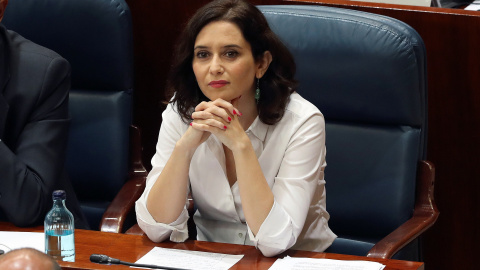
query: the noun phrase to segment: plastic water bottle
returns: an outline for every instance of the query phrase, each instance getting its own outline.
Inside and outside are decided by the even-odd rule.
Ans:
[[[65,204],[66,194],[64,190],[57,190],[52,193],[53,203],[53,207],[47,214],[44,221],[45,241],[45,253],[53,257],[54,259],[63,261],[74,262],[75,260],[74,227],[74,218],[71,212],[66,208]]]

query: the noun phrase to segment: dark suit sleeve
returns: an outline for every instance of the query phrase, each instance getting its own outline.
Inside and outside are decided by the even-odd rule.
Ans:
[[[8,147],[0,141],[0,171],[4,175],[0,175],[0,206],[9,221],[18,226],[27,226],[40,223],[52,205],[51,195],[54,188],[58,186],[64,172],[64,166],[68,136],[69,121],[68,110],[68,94],[70,86],[70,66],[64,58],[53,58],[44,74],[43,84],[34,108],[24,108],[30,110],[28,120],[18,138],[16,145]],[[25,75],[26,80],[30,79]]]

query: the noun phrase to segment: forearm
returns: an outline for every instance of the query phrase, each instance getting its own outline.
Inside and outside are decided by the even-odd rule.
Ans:
[[[51,204],[50,197],[51,184],[47,183],[37,175],[21,160],[2,142],[0,142],[0,170],[1,174],[0,185],[1,196],[0,201],[0,207],[8,218],[8,220],[17,226],[27,226],[40,223]]]
[[[237,180],[239,186],[240,194],[242,201],[242,205],[246,220],[252,232],[256,235],[267,216],[272,208],[274,201],[274,196],[265,178],[251,143],[249,141],[233,152],[235,161]]]
[[[186,193],[188,187],[189,171],[190,164],[194,151],[189,150],[185,150],[181,143],[177,143],[171,155],[161,173],[151,189],[147,199],[147,208],[149,212],[155,220],[157,222],[168,224],[174,222],[178,217],[184,208],[187,194]]]

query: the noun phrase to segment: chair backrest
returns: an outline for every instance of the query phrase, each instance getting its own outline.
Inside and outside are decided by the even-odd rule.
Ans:
[[[331,215],[329,226],[339,237],[328,251],[348,254],[365,255],[372,246],[412,216],[415,199],[417,161],[424,159],[426,152],[425,142],[427,126],[426,67],[425,47],[421,38],[411,27],[397,20],[383,16],[351,10],[319,6],[293,6],[258,6],[266,17],[272,29],[283,41],[295,57],[297,66],[298,92],[322,111],[326,120],[327,167],[325,173],[327,196],[327,210]]]
[[[69,145],[66,162],[68,171],[78,197],[92,229],[96,229],[105,208],[126,181],[128,170],[129,132],[132,115],[133,64],[132,28],[130,11],[124,0],[9,0],[3,23],[7,28],[16,32],[36,43],[56,51],[70,62],[72,69],[72,81],[69,101],[71,118]]]

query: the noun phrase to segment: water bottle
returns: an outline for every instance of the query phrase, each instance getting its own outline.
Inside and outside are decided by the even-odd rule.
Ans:
[[[53,203],[53,207],[47,214],[44,221],[45,241],[45,253],[53,257],[54,259],[63,261],[74,262],[75,260],[74,227],[74,218],[71,212],[65,207],[66,192],[63,190],[57,190],[52,193]]]

